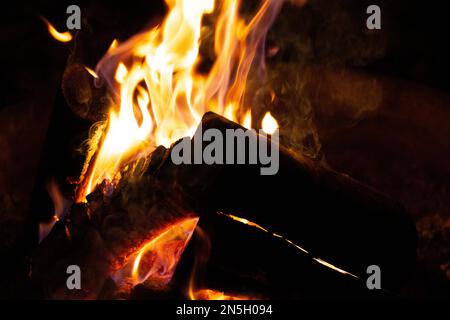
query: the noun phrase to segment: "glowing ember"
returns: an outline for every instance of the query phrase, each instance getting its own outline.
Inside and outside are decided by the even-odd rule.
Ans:
[[[222,214],[234,220],[250,226],[255,227],[265,232],[268,232],[268,230],[255,223],[243,218],[238,217],[233,215],[227,214]]]
[[[259,229],[273,236],[281,239],[285,241],[297,249],[301,251],[306,254],[310,255],[310,253],[306,250],[297,244],[290,240],[278,234],[271,232],[257,224],[246,219],[235,216],[236,215],[227,214],[219,212],[219,214],[223,215],[231,219],[252,227]],[[359,279],[357,276],[340,268],[339,268],[332,264],[328,262],[316,257],[312,257],[313,260],[328,268],[343,274]]]
[[[42,17],[40,18],[43,20],[47,27],[48,31],[52,37],[58,41],[63,42],[70,42],[73,38],[69,31],[64,32],[60,32],[55,29],[55,28],[46,18]]]
[[[259,10],[248,23],[238,16],[241,0],[223,0],[219,10],[216,25],[214,46],[216,59],[208,74],[199,74],[196,67],[201,59],[199,55],[203,15],[212,13],[215,9],[215,0],[197,0],[194,6],[190,0],[166,0],[168,13],[161,27],[157,27],[137,35],[125,42],[120,44],[114,41],[105,56],[98,64],[95,73],[109,84],[118,95],[116,106],[112,107],[107,123],[99,128],[90,142],[91,147],[80,179],[81,183],[77,190],[76,201],[81,202],[99,184],[106,179],[113,182],[121,168],[129,162],[149,154],[158,145],[169,146],[181,137],[192,136],[203,114],[208,111],[213,111],[241,124],[248,128],[252,122],[249,107],[242,105],[247,79],[253,60],[257,59],[256,66],[261,67],[264,56],[264,41],[268,30],[281,7],[283,0],[264,0]]]
[[[117,285],[122,288],[130,288],[142,283],[148,284],[153,287],[163,287],[170,282],[179,260],[194,231],[199,219],[197,218],[189,218],[173,224],[146,243],[127,259],[127,264],[114,274],[113,278]]]
[[[355,278],[359,278],[357,276],[353,274],[335,266],[330,263],[323,260],[319,258],[314,258],[315,261],[327,267],[343,274],[345,274],[351,276]]]

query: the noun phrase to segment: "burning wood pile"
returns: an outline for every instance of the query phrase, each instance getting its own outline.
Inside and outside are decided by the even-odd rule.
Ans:
[[[162,25],[142,32],[123,42],[114,40],[94,71],[87,67],[85,50],[91,38],[80,33],[72,56],[66,69],[58,102],[57,121],[49,131],[48,149],[54,150],[59,130],[64,127],[68,146],[81,145],[79,138],[93,122],[89,139],[84,145],[84,159],[70,153],[42,159],[41,187],[36,192],[33,209],[52,213],[53,218],[39,225],[39,243],[32,259],[32,279],[43,288],[44,297],[57,299],[70,298],[97,299],[123,298],[262,299],[332,296],[367,296],[392,295],[415,264],[415,228],[401,206],[385,196],[325,166],[318,161],[284,146],[283,134],[278,142],[278,132],[283,130],[283,120],[278,120],[265,105],[253,105],[258,87],[264,87],[265,37],[283,4],[283,0],[264,0],[248,20],[240,17],[240,0],[202,0],[193,5],[187,0],[167,1],[168,11]],[[211,148],[213,139],[203,134],[209,130],[224,138],[230,129],[247,135],[241,146]],[[378,265],[383,273],[383,291],[369,291],[366,286],[367,268],[371,265]],[[67,266],[78,266],[82,273],[81,290],[67,290]],[[247,161],[263,149],[266,157],[277,156],[263,163],[266,167],[277,164],[274,172],[264,175],[260,163]],[[277,90],[267,90],[267,104],[276,105]],[[196,156],[208,153],[213,156],[213,161],[197,161]],[[210,56],[204,54],[203,41],[210,45]],[[186,162],[173,161],[176,151]],[[252,146],[253,138],[259,142],[257,149]],[[48,183],[49,174],[57,178]],[[223,159],[242,160],[228,162]]]

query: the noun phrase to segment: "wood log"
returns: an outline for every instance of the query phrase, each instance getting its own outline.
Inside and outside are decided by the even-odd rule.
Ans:
[[[215,214],[220,211],[236,215],[254,222],[301,245],[312,254],[323,258],[333,264],[361,277],[366,277],[366,268],[371,265],[377,265],[381,268],[384,288],[396,289],[408,275],[415,263],[416,251],[416,232],[414,224],[400,204],[378,192],[348,177],[326,168],[303,156],[292,152],[280,146],[279,172],[274,175],[260,175],[260,165],[175,165],[170,159],[171,148],[167,152],[159,168],[155,174],[162,181],[180,188],[195,211],[203,216]],[[235,123],[213,113],[206,113],[202,120],[203,131],[213,127],[223,132],[229,128],[236,129],[241,127]]]
[[[100,187],[88,197],[88,204],[74,204],[64,219],[57,222],[49,234],[39,245],[33,255],[32,270],[32,277],[37,287],[43,287],[44,298],[59,299],[91,299],[99,297],[129,297],[131,287],[119,285],[113,288],[112,292],[106,293],[104,287],[112,276],[128,262],[128,258],[137,252],[145,244],[167,227],[179,220],[194,216],[191,211],[180,203],[176,196],[172,196],[171,191],[162,188],[160,183],[152,176],[148,175],[143,177],[123,179],[112,194],[104,195]],[[80,267],[82,275],[82,290],[68,290],[66,284],[67,277],[66,268],[71,265],[76,265]]]
[[[212,214],[203,216],[199,222],[199,228],[192,239],[190,245],[187,249],[175,276],[173,281],[177,281],[181,278],[190,280],[192,269],[194,273],[193,290],[209,289],[221,292],[228,295],[253,299],[293,299],[316,298],[349,298],[353,297],[368,298],[391,297],[389,293],[382,291],[376,292],[367,290],[365,282],[343,274],[322,265],[313,260],[312,256],[299,250],[284,240],[257,229],[240,223],[228,218],[223,215]],[[178,286],[184,289],[188,288],[188,284]]]
[[[47,238],[40,244],[33,258],[33,281],[43,287],[44,296],[48,298],[67,299],[95,298],[106,299],[118,298],[137,299],[173,299],[186,298],[191,276],[195,272],[195,290],[205,288],[224,292],[229,295],[241,297],[272,299],[293,299],[310,297],[384,297],[386,292],[369,292],[364,286],[364,281],[342,274],[313,261],[313,256],[300,251],[286,241],[255,228],[250,227],[219,214],[204,214],[200,221],[200,226],[205,233],[196,232],[181,260],[169,286],[161,290],[139,285],[132,290],[124,290],[111,279],[112,272],[135,248],[163,225],[185,214],[189,210],[176,206],[186,199],[177,193],[179,187],[165,188],[165,184],[148,174],[135,179],[128,177],[119,184],[112,195],[105,197],[100,187],[88,197],[89,205],[75,204],[64,220],[57,223]],[[66,267],[72,264],[79,265],[83,273],[83,291],[66,289]],[[158,169],[158,164],[164,163],[165,149],[160,147],[153,154],[148,173]],[[205,251],[205,242],[210,245]]]
[[[202,218],[178,266],[170,284],[165,291],[159,291],[140,285],[136,286],[129,295],[123,296],[111,280],[106,284],[100,298],[105,299],[117,298],[138,299],[184,299],[193,297],[201,300],[209,298],[205,295],[200,295],[201,291],[210,290],[241,299],[283,299],[328,298],[363,298],[367,299],[394,298],[391,294],[383,290],[368,290],[363,280],[354,278],[326,267],[315,261],[308,255],[281,239],[234,221],[222,215],[210,215]]]

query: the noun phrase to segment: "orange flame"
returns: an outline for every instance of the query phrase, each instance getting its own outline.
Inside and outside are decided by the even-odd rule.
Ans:
[[[198,222],[199,218],[189,218],[173,224],[146,243],[128,258],[125,266],[115,273],[113,277],[116,283],[121,287],[135,286],[142,283],[148,284],[154,287],[161,287],[167,285],[171,280],[179,260],[195,229]]]
[[[114,181],[121,168],[131,161],[149,154],[158,145],[168,146],[181,137],[192,136],[203,114],[207,111],[213,111],[247,127],[251,126],[251,114],[248,106],[244,106],[243,101],[247,79],[252,64],[262,68],[265,36],[284,0],[265,0],[251,21],[247,23],[238,15],[241,0],[224,0],[220,7],[216,24],[214,49],[216,58],[208,74],[202,74],[197,71],[198,63],[203,59],[199,55],[203,15],[212,13],[215,9],[215,0],[166,0],[168,7],[168,13],[161,27],[157,27],[137,35],[120,45],[115,41],[96,68],[96,74],[109,83],[118,94],[116,105],[111,108],[107,124],[102,126],[90,141],[91,147],[80,179],[81,183],[77,191],[76,202],[85,201],[85,197],[99,184],[104,180]]]
[[[197,227],[196,232],[198,239],[202,241],[197,244],[197,253],[195,257],[193,269],[191,275],[187,292],[187,296],[192,300],[254,300],[257,298],[248,296],[240,295],[236,295],[226,294],[220,291],[211,289],[197,289],[197,279],[198,275],[202,274],[202,269],[206,264],[209,259],[211,246],[210,240],[207,234],[199,227]]]
[[[73,38],[70,32],[66,31],[67,32],[60,32],[56,30],[56,29],[46,18],[42,17],[41,18],[46,25],[48,30],[48,31],[52,37],[58,41],[63,42],[70,42],[72,39]]]
[[[230,295],[223,293],[223,292],[210,289],[202,289],[191,293],[190,298],[192,300],[252,300],[253,298],[246,296],[238,296]]]
[[[39,225],[39,243],[49,234],[56,222],[63,218],[64,218],[65,213],[70,204],[69,200],[65,198],[61,191],[59,186],[55,179],[52,179],[47,186],[47,190],[51,199],[53,203],[54,209],[54,214],[52,218],[49,222],[41,223]]]

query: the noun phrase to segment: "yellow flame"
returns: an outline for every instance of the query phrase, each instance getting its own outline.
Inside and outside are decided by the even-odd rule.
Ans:
[[[223,0],[219,10],[215,30],[214,48],[216,59],[208,73],[198,73],[197,67],[202,58],[199,54],[203,15],[212,13],[215,9],[215,0],[165,0],[169,11],[162,25],[137,35],[120,45],[115,41],[95,70],[114,86],[119,96],[109,115],[107,125],[100,126],[102,132],[95,135],[90,142],[92,151],[88,156],[80,179],[81,183],[77,191],[76,201],[85,201],[85,197],[99,184],[105,179],[114,180],[118,172],[128,161],[147,155],[158,145],[169,147],[172,143],[180,138],[193,135],[198,124],[205,112],[212,111],[222,115],[247,127],[251,127],[251,115],[249,107],[242,105],[248,74],[253,61],[262,45],[268,29],[283,0],[263,0],[262,5],[253,18],[247,24],[239,15],[240,0]],[[136,96],[140,96],[142,104]]]
[[[248,128],[246,129],[251,129],[252,125],[252,123],[251,110],[247,110],[246,114],[245,115],[242,123],[243,127]]]
[[[118,66],[115,75],[115,79],[118,83],[123,84],[128,73],[128,71],[125,65],[121,62]]]
[[[264,132],[268,134],[272,134],[279,128],[278,123],[274,117],[272,116],[270,112],[267,112],[263,118],[262,123],[262,128]]]
[[[55,28],[46,18],[42,17],[40,18],[43,20],[47,27],[48,31],[53,38],[61,42],[70,42],[72,39],[73,38],[70,32],[66,31],[67,32],[60,32],[55,29]]]

